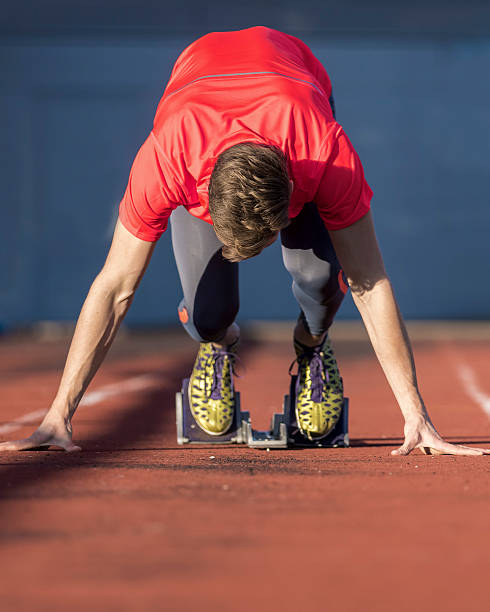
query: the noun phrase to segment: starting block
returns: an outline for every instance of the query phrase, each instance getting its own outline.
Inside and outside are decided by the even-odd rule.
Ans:
[[[348,430],[348,421],[349,399],[345,396],[340,416],[335,426],[327,435],[321,438],[310,440],[302,434],[296,420],[295,409],[295,390],[297,375],[291,376],[290,393],[284,399],[284,413],[285,419],[288,424],[288,441],[290,446],[295,447],[302,447],[306,448],[310,447],[325,448],[348,447],[350,444]]]
[[[272,415],[271,430],[261,431],[253,429],[249,412],[240,410],[240,393],[235,392],[235,409],[232,424],[227,433],[217,436],[208,434],[197,425],[191,413],[188,397],[188,391],[189,379],[184,379],[181,391],[176,394],[176,407],[177,441],[179,445],[190,444],[216,444],[220,445],[243,444],[251,448],[267,449],[306,448],[312,448],[345,447],[349,446],[348,422],[348,412],[349,400],[345,397],[340,417],[334,429],[322,438],[311,440],[307,439],[301,432],[296,422],[295,409],[295,390],[296,376],[291,376],[290,393],[285,396],[282,413]]]
[[[189,379],[185,378],[182,384],[182,390],[176,394],[176,410],[177,440],[178,444],[241,444],[246,442],[243,434],[244,430],[242,423],[242,413],[240,407],[240,394],[235,391],[235,409],[232,424],[227,433],[220,435],[211,435],[202,430],[195,421],[192,415],[189,404],[188,393]]]

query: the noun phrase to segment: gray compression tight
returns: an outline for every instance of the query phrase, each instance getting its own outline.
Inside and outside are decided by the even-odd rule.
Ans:
[[[228,328],[234,321],[239,309],[239,298],[238,281],[239,264],[230,262],[222,257],[221,245],[211,225],[191,215],[184,207],[180,206],[171,214],[172,243],[184,296],[179,306],[179,317],[188,333],[197,341],[219,341],[224,337]],[[282,252],[284,264],[292,278],[292,290],[301,310],[300,315],[312,335],[319,335],[328,330],[343,299],[346,288],[345,280],[328,233],[314,203],[308,203],[303,209],[281,233]]]

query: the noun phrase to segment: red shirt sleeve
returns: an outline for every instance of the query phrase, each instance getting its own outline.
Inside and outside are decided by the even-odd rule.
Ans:
[[[143,240],[151,242],[156,241],[167,228],[169,216],[179,203],[174,200],[169,194],[169,190],[159,160],[153,137],[151,133],[138,152],[132,166],[127,187],[119,209],[119,219],[126,229],[135,236]]]
[[[327,229],[336,230],[348,227],[364,216],[370,209],[370,203],[373,193],[365,179],[362,164],[357,154],[340,125],[335,135],[327,163],[314,200]]]

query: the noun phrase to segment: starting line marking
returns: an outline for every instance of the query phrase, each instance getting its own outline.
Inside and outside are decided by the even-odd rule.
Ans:
[[[458,375],[462,382],[466,392],[483,410],[490,419],[490,397],[484,393],[478,385],[474,371],[470,367],[465,364],[461,364],[457,369]]]
[[[79,408],[94,405],[103,401],[109,397],[117,396],[123,393],[145,390],[162,385],[162,379],[151,375],[140,375],[121,382],[108,384],[85,394],[79,404]],[[48,411],[43,409],[26,414],[9,423],[0,426],[0,435],[8,434],[19,429],[27,424],[35,424],[35,422],[44,417]]]

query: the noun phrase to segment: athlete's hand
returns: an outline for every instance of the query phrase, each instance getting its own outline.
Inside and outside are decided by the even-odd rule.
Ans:
[[[34,449],[42,447],[56,446],[61,448],[68,452],[79,451],[82,449],[72,442],[72,432],[71,423],[58,419],[54,420],[45,418],[43,422],[35,432],[30,437],[19,440],[0,443],[0,451],[16,451]]]
[[[431,422],[427,419],[407,420],[404,429],[405,440],[403,445],[390,453],[393,455],[407,455],[413,450],[418,448],[426,454],[440,455],[440,454],[473,456],[490,454],[490,449],[477,448],[448,443],[440,436]]]

